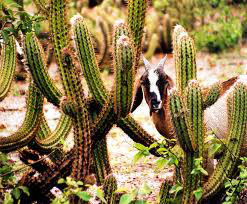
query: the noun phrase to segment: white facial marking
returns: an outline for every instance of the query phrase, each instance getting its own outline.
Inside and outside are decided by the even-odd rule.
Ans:
[[[155,69],[152,69],[149,71],[148,78],[150,85],[150,93],[153,92],[157,95],[157,102],[161,102],[161,98],[160,94],[159,89],[156,83],[157,83],[158,79],[159,79],[158,75],[159,74],[155,72]],[[162,104],[160,103],[158,108],[161,108]]]

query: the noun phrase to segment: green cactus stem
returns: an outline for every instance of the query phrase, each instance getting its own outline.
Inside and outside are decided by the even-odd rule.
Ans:
[[[41,116],[39,128],[38,132],[35,134],[37,134],[36,138],[37,137],[42,140],[42,139],[47,138],[45,137],[51,133],[51,131],[44,115],[43,113]]]
[[[178,138],[179,143],[184,152],[194,152],[194,148],[193,150],[191,139],[190,141],[189,129],[187,126],[185,116],[185,111],[186,111],[183,106],[181,97],[176,90],[173,90],[170,97],[170,108],[173,125],[175,129],[177,138]]]
[[[62,96],[61,92],[58,90],[53,81],[49,76],[47,67],[46,66],[45,61],[44,52],[37,38],[33,32],[29,33],[27,33],[24,40],[24,47],[27,65],[28,66],[34,80],[34,81],[47,99],[50,102],[57,106],[59,106],[61,96]]]
[[[222,88],[222,86],[220,82],[217,82],[213,84],[209,87],[204,89],[203,92],[203,106],[205,110],[206,108],[211,106],[212,105],[217,101],[221,94]]]
[[[176,80],[176,85],[179,91],[181,92],[185,89],[187,85],[189,80],[196,79],[197,74],[195,56],[195,48],[193,40],[184,29],[180,26],[176,26],[174,30],[173,45],[174,45],[175,59]]]
[[[226,149],[223,156],[220,159],[213,173],[203,187],[203,199],[205,200],[214,195],[218,192],[223,185],[226,178],[229,178],[232,174],[235,167],[236,167],[240,152],[241,147],[243,143],[244,137],[246,134],[247,106],[246,107],[247,97],[247,89],[245,83],[238,82],[235,86],[233,92],[229,95],[227,100],[228,104],[228,125],[229,127],[228,132],[228,136],[226,145]]]
[[[104,197],[106,201],[106,203],[110,204],[114,204],[116,203],[115,200],[115,192],[117,189],[117,182],[116,178],[112,175],[109,175],[104,182],[103,186],[104,196]]]
[[[124,36],[120,36],[117,42],[116,47],[117,45],[116,52],[113,56],[114,56],[115,72],[115,83],[114,106],[114,110],[117,116],[117,118],[126,117],[129,113],[130,112],[133,99],[133,86],[135,78],[135,71],[133,66],[134,64],[134,49],[129,38],[123,35]]]
[[[12,36],[10,36],[8,42],[5,42],[3,46],[1,51],[0,66],[0,101],[2,101],[6,96],[10,88],[11,84],[11,83],[13,80],[14,73],[16,68],[16,45],[15,38]]]
[[[93,154],[95,170],[95,173],[98,185],[102,185],[107,175],[111,174],[112,172],[109,160],[108,152],[107,148],[107,144],[106,137],[99,142],[96,143],[93,148]]]
[[[25,146],[34,138],[35,134],[39,127],[40,120],[41,120],[43,104],[43,97],[41,93],[34,83],[31,82],[29,86],[29,90],[27,99],[26,104],[27,109],[24,121],[21,127],[13,134],[7,137],[1,137],[0,140],[0,151],[3,152],[10,152]]]
[[[69,74],[67,80],[68,88],[69,92],[66,94],[69,100],[73,100],[78,108],[78,111],[74,119],[72,117],[74,133],[75,151],[76,156],[73,164],[71,176],[77,180],[82,180],[89,174],[89,170],[91,158],[91,142],[90,127],[90,123],[89,116],[86,103],[84,96],[82,84],[74,66],[71,55],[71,51],[68,49],[64,50],[63,62],[63,66],[67,73]]]
[[[129,0],[128,3],[128,25],[132,35],[135,48],[136,48],[136,52],[135,57],[136,67],[138,67],[140,57],[142,49],[143,30],[144,30],[145,20],[147,9],[147,0]]]
[[[42,129],[37,132],[40,134],[44,135],[46,136],[42,138],[38,137],[35,137],[35,142],[37,147],[36,147],[39,152],[49,152],[53,150],[55,148],[57,148],[57,146],[61,141],[61,139],[66,139],[66,138],[71,130],[72,126],[72,121],[70,117],[64,114],[62,114],[54,131],[52,133],[49,129],[49,132],[46,128],[45,130]],[[42,121],[41,124],[41,126],[46,122]],[[43,131],[43,133],[39,133],[42,131]],[[48,132],[46,133],[46,135],[44,131]]]
[[[68,69],[64,68],[63,63],[63,49],[69,46],[69,33],[68,12],[68,0],[51,0],[50,3],[49,22],[52,39],[56,56],[57,64],[58,62],[60,76],[62,80],[64,90],[66,94],[70,92],[69,87],[68,81],[69,73]]]
[[[84,74],[84,76],[87,81],[90,91],[98,102],[102,105],[103,105],[107,97],[107,92],[104,86],[103,82],[100,77],[100,71],[97,63],[95,54],[91,38],[87,27],[84,19],[80,16],[76,16],[71,20],[72,22],[72,27],[77,53],[80,64]]]
[[[162,21],[161,38],[161,43],[162,41],[161,48],[162,48],[164,53],[171,53],[172,51],[172,31],[173,25],[171,24],[173,24],[170,16],[168,15],[170,14],[166,14],[162,17]]]
[[[152,58],[155,53],[156,50],[159,45],[159,39],[157,34],[155,32],[153,35],[152,33],[151,39],[149,43],[149,45],[148,49],[145,54],[145,58],[149,60]]]
[[[186,91],[185,97],[186,103],[185,107],[188,112],[186,119],[187,119],[187,126],[189,131],[190,139],[192,142],[193,149],[197,152],[198,152],[198,157],[202,157],[203,155],[204,138],[205,134],[205,130],[203,118],[204,118],[203,109],[202,91],[201,90],[197,81],[193,80],[189,84]]]

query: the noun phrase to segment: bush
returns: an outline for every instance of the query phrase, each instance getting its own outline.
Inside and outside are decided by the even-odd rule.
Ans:
[[[196,45],[198,49],[206,49],[210,52],[215,52],[213,53],[221,52],[226,49],[232,47],[233,47],[238,43],[241,38],[242,34],[242,28],[240,20],[236,18],[229,19],[231,20],[226,21],[222,19],[217,20],[219,21],[213,22],[200,28],[200,30],[195,33],[195,39]]]

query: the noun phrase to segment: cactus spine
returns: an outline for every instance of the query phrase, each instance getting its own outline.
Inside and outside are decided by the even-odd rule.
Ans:
[[[15,39],[12,35],[7,42],[5,42],[2,48],[0,62],[0,101],[2,101],[5,97],[10,89],[11,83],[13,80],[13,78],[16,66],[16,50]]]

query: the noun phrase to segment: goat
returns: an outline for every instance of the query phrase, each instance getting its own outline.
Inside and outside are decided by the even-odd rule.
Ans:
[[[165,73],[164,68],[166,57],[163,58],[156,67],[151,66],[151,65],[143,56],[145,71],[137,82],[137,85],[135,91],[135,99],[132,108],[132,112],[140,105],[143,99],[143,93],[147,104],[148,104],[150,111],[150,115],[155,126],[158,132],[162,135],[169,139],[175,138],[175,131],[174,131],[170,115],[169,104],[169,92],[174,86],[173,79]],[[213,130],[218,138],[222,138],[226,137],[228,131],[227,110],[227,98],[229,91],[240,78],[247,81],[247,75],[241,75],[243,76],[233,77],[226,81],[222,82],[222,90],[220,94],[220,97],[215,104],[205,110],[204,119],[206,126],[208,130]],[[244,143],[244,147],[247,146],[247,138],[245,138]]]

